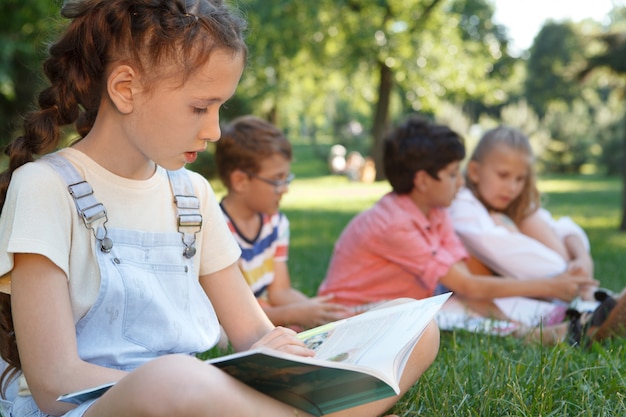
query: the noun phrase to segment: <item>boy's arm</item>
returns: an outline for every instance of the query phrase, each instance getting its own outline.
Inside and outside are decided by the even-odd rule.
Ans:
[[[332,295],[320,297],[309,298],[298,290],[292,287],[286,262],[275,262],[275,279],[268,287],[267,291],[269,303],[261,303],[263,309],[270,320],[276,325],[295,325],[307,328],[318,326],[329,322],[342,319],[353,313],[346,307],[337,304],[331,303]]]
[[[452,291],[463,297],[470,299],[481,299],[485,300],[503,297],[520,296],[539,298],[556,298],[569,301],[577,297],[584,287],[590,285],[597,285],[597,281],[586,277],[578,276],[573,276],[567,273],[551,278],[528,280],[522,280],[503,277],[472,275],[462,261],[452,265],[446,274],[440,278],[440,282]]]
[[[285,305],[308,300],[308,297],[292,287],[288,269],[287,262],[279,261],[274,263],[274,279],[267,289],[268,299],[269,303],[274,306]]]

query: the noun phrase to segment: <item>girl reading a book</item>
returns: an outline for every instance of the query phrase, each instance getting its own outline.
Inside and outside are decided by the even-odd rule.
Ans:
[[[183,168],[220,137],[219,109],[234,93],[243,70],[247,52],[243,39],[244,21],[218,0],[67,0],[61,13],[72,20],[56,43],[52,44],[43,69],[50,83],[39,95],[38,108],[25,118],[23,132],[6,149],[10,164],[0,177],[0,276],[12,282],[1,299],[0,352],[8,365],[2,379],[7,392],[20,391],[3,402],[5,416],[269,416],[308,415],[252,389],[214,367],[194,358],[194,353],[209,350],[218,340],[221,323],[236,351],[261,346],[308,357],[313,353],[287,329],[274,327],[258,305],[237,267],[240,251],[227,228],[209,183],[199,175]],[[433,361],[438,349],[438,331],[431,323],[413,353],[400,382],[404,393]],[[76,406],[56,400],[60,395],[116,381],[104,395]],[[353,416],[376,416],[393,405],[397,396],[336,413]],[[56,150],[61,143],[60,127],[74,124],[80,137],[67,148]]]

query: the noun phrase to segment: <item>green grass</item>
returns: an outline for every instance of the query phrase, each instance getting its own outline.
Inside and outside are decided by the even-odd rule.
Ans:
[[[554,347],[528,346],[513,338],[490,337],[462,332],[444,332],[438,358],[412,390],[391,411],[404,416],[626,416],[626,348],[622,340],[595,346],[588,350],[559,346]],[[390,188],[386,183],[362,184],[349,182],[346,178],[327,175],[325,160],[307,153],[306,147],[296,147],[296,161],[292,167],[297,176],[288,194],[284,197],[282,207],[292,223],[289,267],[294,285],[313,296],[325,274],[334,243],[345,226],[354,215],[371,205]],[[540,180],[540,188],[545,194],[545,205],[556,216],[569,215],[586,230],[590,238],[597,277],[605,287],[618,291],[626,285],[626,270],[623,259],[626,247],[626,234],[617,231],[621,214],[621,184],[617,179],[594,177],[550,177]]]

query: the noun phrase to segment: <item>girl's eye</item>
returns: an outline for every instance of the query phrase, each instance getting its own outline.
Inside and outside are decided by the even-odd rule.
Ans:
[[[203,114],[207,112],[209,110],[206,108],[198,108],[194,107],[193,110],[194,113],[199,114]]]

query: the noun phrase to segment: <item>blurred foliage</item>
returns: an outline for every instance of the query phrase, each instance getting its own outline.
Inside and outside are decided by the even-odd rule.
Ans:
[[[20,123],[20,117],[29,109],[32,104],[35,94],[43,84],[39,76],[40,72],[41,62],[45,55],[45,46],[51,34],[58,25],[54,16],[58,16],[59,4],[55,1],[45,0],[1,0],[0,5],[0,144],[6,144]]]
[[[626,32],[626,7],[616,7],[602,23],[589,20],[576,23],[548,21],[538,33],[531,48],[519,57],[510,52],[507,28],[493,22],[494,6],[490,0],[320,0],[313,2],[290,0],[237,0],[248,21],[249,62],[235,97],[229,102],[222,115],[224,121],[248,112],[269,119],[283,129],[294,143],[315,144],[321,160],[329,146],[338,142],[349,149],[376,156],[376,142],[388,126],[411,112],[420,112],[453,125],[471,147],[484,130],[502,122],[518,127],[530,136],[543,172],[595,172],[609,175],[624,171],[624,81],[622,67],[626,69],[626,55],[616,48],[620,33]],[[58,12],[61,0],[3,0],[0,4],[0,110],[1,142],[5,143],[19,128],[19,117],[27,111],[42,84],[40,70],[46,45],[59,26]],[[203,163],[209,176],[215,171],[210,154]],[[589,68],[583,83],[578,75]]]
[[[548,22],[538,33],[530,50],[530,57],[527,64],[528,72],[525,87],[526,97],[530,105],[540,118],[544,116],[550,103],[556,101],[569,103],[575,98],[579,96],[580,88],[573,72],[573,65],[584,60],[583,55],[584,51],[581,38],[571,23],[558,23]]]

